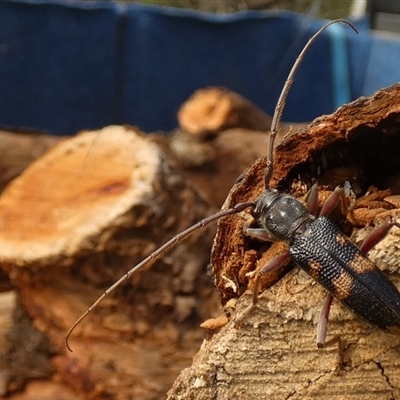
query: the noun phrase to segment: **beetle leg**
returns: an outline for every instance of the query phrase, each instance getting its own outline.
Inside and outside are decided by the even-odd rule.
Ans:
[[[327,216],[331,214],[339,204],[339,202],[341,202],[342,210],[345,216],[347,214],[348,210],[348,202],[344,192],[342,188],[338,186],[327,199],[324,203],[320,213],[320,216]]]
[[[352,200],[349,202],[345,191],[346,190],[339,186],[335,188],[335,189],[324,203],[319,216],[326,216],[330,215],[337,206],[341,203],[341,208],[343,215],[346,215],[355,208],[356,204],[355,196],[351,189],[351,188],[346,187],[350,193],[348,194],[351,196]]]
[[[267,262],[258,273],[255,282],[253,291],[252,304],[252,305],[256,305],[258,301],[258,296],[259,286],[262,276],[269,272],[275,271],[276,270],[282,266],[290,257],[289,253],[285,251],[285,253],[277,255]]]
[[[377,244],[385,238],[389,231],[393,226],[400,228],[400,223],[393,221],[385,222],[378,226],[373,229],[369,234],[361,245],[360,249],[365,255]]]
[[[323,347],[328,347],[336,344],[337,345],[338,355],[338,364],[337,368],[338,374],[343,369],[345,365],[344,362],[344,355],[343,342],[340,335],[336,335],[330,340],[325,343]]]
[[[284,264],[290,257],[289,253],[285,251],[285,253],[277,255],[267,262],[258,273],[256,279],[254,286],[252,297],[252,301],[248,307],[244,310],[242,314],[237,317],[235,324],[237,327],[242,321],[256,305],[258,301],[258,294],[261,277],[265,274],[272,271],[276,270]]]
[[[317,347],[320,348],[324,347],[326,340],[328,324],[330,309],[334,298],[333,297],[330,293],[328,293],[323,305],[321,312],[319,321],[317,325]]]
[[[311,215],[316,216],[318,211],[318,198],[319,192],[317,183],[315,183],[311,188],[307,194],[306,197],[307,203],[307,207]]]
[[[270,242],[277,241],[269,235],[264,229],[260,228],[250,228],[245,225],[243,229],[243,234],[246,236],[251,237],[262,241]]]
[[[328,326],[329,315],[331,306],[334,299],[332,295],[328,293],[323,305],[321,312],[319,321],[317,327],[317,347],[320,348],[327,347],[332,345],[337,344],[338,348],[338,369],[341,370],[344,364],[343,359],[343,344],[340,336],[338,335],[328,341],[326,341]]]

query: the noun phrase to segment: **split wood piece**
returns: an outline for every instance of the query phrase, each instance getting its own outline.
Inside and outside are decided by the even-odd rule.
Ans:
[[[238,94],[221,87],[210,87],[197,90],[181,107],[177,115],[180,128],[186,132],[195,135],[204,135],[211,134],[234,127],[240,127],[254,130],[269,131],[272,120],[270,116],[266,114],[249,101]]]
[[[151,270],[143,271],[123,284],[83,321],[70,338],[73,355],[64,348],[64,336],[73,323],[107,287],[134,265],[177,233],[213,212],[210,207],[196,191],[171,165],[156,145],[133,129],[117,126],[110,126],[100,131],[84,133],[61,144],[35,162],[5,190],[0,200],[0,264],[20,293],[22,302],[34,325],[50,340],[55,353],[52,359],[55,380],[65,382],[84,398],[101,397],[124,399],[139,398],[146,399],[161,398],[177,374],[189,361],[205,334],[197,329],[200,322],[209,316],[209,308],[217,304],[210,279],[206,273],[213,232],[200,232],[157,262]]]
[[[400,336],[387,334],[355,316],[336,301],[332,307],[327,339],[339,334],[344,342],[344,359],[346,366],[338,377],[337,372],[337,347],[320,350],[316,348],[316,325],[324,299],[324,290],[304,273],[296,269],[280,278],[286,271],[266,277],[262,285],[264,291],[256,308],[237,325],[236,319],[251,302],[251,290],[256,269],[261,268],[273,255],[282,251],[276,244],[270,246],[243,237],[242,232],[245,219],[242,214],[220,220],[212,254],[212,263],[221,297],[224,303],[250,289],[239,301],[231,322],[203,346],[195,358],[192,366],[182,372],[169,393],[169,399],[207,399],[216,397],[242,400],[267,397],[299,399],[377,399],[400,398]],[[306,128],[300,130],[276,148],[275,169],[271,185],[299,196],[304,194],[314,180],[325,180],[325,190],[332,190],[345,169],[353,184],[365,192],[373,185],[385,192],[387,178],[399,176],[400,166],[400,85],[395,85],[366,98],[361,98],[337,110],[334,114],[318,118]],[[224,208],[228,208],[237,203],[254,200],[263,190],[263,176],[266,160],[258,160],[238,181],[230,193]],[[387,237],[371,254],[371,259],[388,272],[391,280],[400,288],[399,254],[400,232],[394,228]],[[384,211],[400,220],[400,211],[394,207]],[[375,216],[370,219],[371,225],[382,216],[382,209],[377,207]],[[352,226],[347,222],[340,226],[351,235]],[[355,209],[361,214],[375,208],[371,202],[371,208]],[[353,231],[354,238],[368,228]]]

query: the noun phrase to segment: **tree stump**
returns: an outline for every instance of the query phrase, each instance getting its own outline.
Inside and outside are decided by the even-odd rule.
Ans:
[[[212,264],[222,301],[229,304],[239,298],[231,321],[199,350],[191,367],[181,372],[170,392],[167,399],[270,399],[389,399],[400,398],[400,337],[385,333],[363,321],[335,301],[331,311],[327,340],[339,334],[344,342],[344,368],[339,372],[337,347],[316,350],[316,325],[325,295],[323,289],[304,273],[290,265],[282,271],[266,276],[262,283],[262,293],[258,306],[248,315],[242,314],[251,301],[251,291],[256,273],[270,258],[283,250],[280,244],[264,244],[242,236],[242,229],[246,219],[241,215],[235,215],[220,221],[212,253]],[[370,98],[361,98],[337,110],[334,114],[318,118],[307,127],[288,137],[276,148],[275,167],[271,185],[298,197],[302,197],[316,179],[322,184],[321,198],[326,197],[337,185],[348,179],[358,193],[357,209],[345,219],[339,212],[332,217],[357,244],[373,226],[390,217],[400,218],[399,204],[400,148],[400,84],[378,92]],[[251,166],[231,190],[224,208],[257,198],[263,190],[263,176],[266,160],[260,160]],[[400,283],[399,256],[400,230],[395,228],[370,254],[370,258],[389,274],[390,279],[399,287]]]
[[[19,293],[19,297],[34,326],[47,340],[47,354],[50,358],[53,382],[65,383],[84,399],[158,399],[166,392],[174,377],[186,365],[203,338],[198,329],[199,323],[210,315],[210,307],[217,303],[210,293],[212,285],[207,269],[212,232],[198,234],[155,263],[151,271],[143,271],[127,281],[95,309],[70,337],[70,344],[75,353],[67,352],[64,343],[65,334],[73,323],[105,289],[130,268],[177,233],[211,213],[211,207],[168,161],[155,143],[130,128],[111,126],[100,131],[83,133],[59,145],[34,163],[5,190],[0,200],[0,264]],[[208,296],[210,300],[206,302],[198,300]],[[16,376],[10,376],[10,388]],[[15,348],[21,343],[11,343]]]

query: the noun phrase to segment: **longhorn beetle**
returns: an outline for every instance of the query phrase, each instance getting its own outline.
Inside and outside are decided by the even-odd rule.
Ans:
[[[322,348],[326,340],[328,315],[334,297],[357,314],[383,330],[395,334],[400,334],[400,292],[366,256],[366,253],[386,235],[393,226],[400,228],[400,224],[395,221],[387,222],[373,230],[359,249],[327,217],[341,202],[343,209],[347,210],[347,199],[342,189],[337,187],[325,202],[318,217],[316,216],[318,205],[318,193],[316,184],[311,188],[307,207],[290,195],[269,187],[273,171],[274,144],[288,93],[293,83],[295,74],[307,50],[320,33],[334,23],[345,23],[357,32],[356,28],[346,20],[336,20],[327,24],[311,37],[296,60],[285,83],[277,103],[272,121],[264,180],[265,190],[255,201],[240,203],[229,209],[221,211],[195,224],[171,239],[130,270],[103,293],[71,327],[65,338],[66,347],[71,351],[68,341],[73,330],[107,295],[133,274],[154,261],[196,231],[201,230],[214,221],[249,209],[257,224],[256,228],[244,227],[244,234],[265,241],[284,241],[289,247],[288,252],[274,257],[263,267],[257,276],[253,293],[251,308],[257,303],[260,277],[267,272],[277,269],[290,258],[326,289],[328,294],[323,306],[317,329],[317,345]]]

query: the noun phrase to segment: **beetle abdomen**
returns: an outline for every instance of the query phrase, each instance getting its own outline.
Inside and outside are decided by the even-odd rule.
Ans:
[[[296,236],[289,251],[292,258],[295,262],[333,295],[338,300],[349,308],[355,313],[382,329],[395,334],[400,334],[400,293],[390,280],[370,261],[327,217],[321,217],[308,224],[308,229],[303,233]]]

